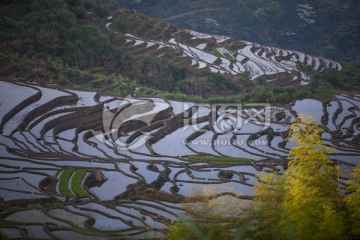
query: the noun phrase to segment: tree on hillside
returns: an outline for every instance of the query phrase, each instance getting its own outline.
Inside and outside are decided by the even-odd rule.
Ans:
[[[325,146],[321,138],[322,129],[313,118],[301,114],[290,127],[289,136],[289,141],[295,141],[298,145],[289,152],[289,161],[287,170],[283,174],[277,173],[272,173],[257,176],[261,184],[255,186],[255,199],[239,209],[227,201],[223,205],[219,204],[214,208],[209,197],[205,197],[206,201],[204,207],[189,211],[197,216],[197,219],[186,220],[180,221],[172,225],[169,232],[168,239],[243,239],[247,236],[254,240],[261,239],[305,239],[356,239],[360,234],[360,169],[359,165],[354,171],[353,178],[350,182],[349,193],[345,198],[348,211],[345,211],[343,197],[338,189],[337,176],[339,168],[326,156],[333,150]],[[220,209],[224,206],[231,209],[235,215],[223,214],[217,214],[214,209]],[[233,225],[223,224],[233,221]],[[194,206],[200,206],[195,203]]]
[[[347,207],[348,213],[348,218],[350,225],[350,236],[351,236],[358,239],[360,238],[360,165],[357,165],[352,174],[353,179],[349,180],[349,184],[350,184],[347,189],[349,193],[345,198],[345,202]]]
[[[289,217],[290,221],[294,228],[296,239],[343,239],[345,232],[345,221],[342,211],[341,197],[338,191],[336,179],[337,175],[337,169],[327,155],[332,149],[325,147],[323,142],[320,137],[322,130],[317,124],[315,119],[302,115],[292,124],[290,131],[290,140],[297,142],[299,146],[295,147],[291,150],[289,155],[290,159],[287,170],[282,177],[284,181],[284,213]]]
[[[256,196],[252,206],[250,213],[256,217],[253,225],[254,227],[250,234],[253,239],[346,239],[345,217],[342,208],[342,199],[338,191],[336,179],[337,175],[337,168],[327,156],[332,149],[325,147],[323,142],[320,137],[322,130],[317,124],[315,120],[307,116],[301,115],[292,125],[290,129],[289,140],[297,142],[298,146],[293,148],[289,154],[288,170],[281,176],[270,174],[261,179],[262,183],[255,187],[256,191]]]
[[[280,175],[273,173],[258,176],[261,183],[255,186],[255,198],[254,200],[248,209],[244,209],[246,219],[251,222],[252,230],[248,232],[252,239],[279,239],[282,232],[282,223],[280,220],[282,219],[284,210],[282,204],[284,196],[284,185]],[[291,232],[289,230],[289,236],[291,236]]]

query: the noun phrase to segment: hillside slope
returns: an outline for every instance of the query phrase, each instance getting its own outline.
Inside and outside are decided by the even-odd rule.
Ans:
[[[166,0],[148,0],[144,1],[122,0],[116,0],[121,5],[159,19],[168,21],[177,26],[207,33],[229,35],[240,39],[283,48],[305,52],[311,54],[338,60],[349,59],[360,61],[360,45],[358,40],[360,36],[360,2],[352,0],[320,0],[316,1],[302,0],[218,0],[184,0],[180,1]]]
[[[293,99],[303,97],[334,87],[336,91],[355,90],[359,87],[354,79],[354,71],[360,71],[358,66],[340,64],[335,61],[310,56],[300,52],[284,50],[221,36],[203,34],[175,27],[169,23],[151,18],[136,12],[113,5],[105,4],[90,0],[82,1],[60,0],[53,1],[37,0],[29,1],[24,0],[15,2],[3,1],[0,5],[1,20],[0,37],[0,76],[4,79],[15,79],[19,81],[34,81],[44,84],[54,84],[60,87],[78,88],[105,92],[109,94],[125,96],[137,86],[141,87],[138,94],[145,96],[156,96],[181,100],[204,101],[247,101],[251,102],[268,101],[280,103],[287,103]],[[331,83],[322,79],[325,75],[336,76]],[[310,78],[316,79],[309,86],[298,88],[298,84],[307,85]]]
[[[248,42],[244,42],[228,37],[205,34],[183,29],[175,28],[170,25],[159,26],[157,21],[147,18],[143,18],[133,11],[119,10],[114,16],[114,23],[112,24],[113,16],[109,17],[106,28],[117,35],[121,42],[120,45],[122,49],[130,54],[141,55],[150,55],[157,58],[171,59],[174,63],[188,67],[198,69],[207,68],[216,73],[237,75],[235,74],[247,73],[251,80],[262,77],[268,81],[279,85],[290,84],[297,84],[306,85],[310,79],[305,73],[299,70],[298,64],[304,67],[306,66],[315,71],[322,71],[328,68],[333,68],[338,70],[342,69],[341,65],[335,61],[310,56],[300,52],[284,50],[260,45]],[[124,25],[124,22],[134,23],[136,19],[142,19],[136,23],[136,27]]]

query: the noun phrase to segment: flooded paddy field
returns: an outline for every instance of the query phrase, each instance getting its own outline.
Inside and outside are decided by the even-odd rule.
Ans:
[[[360,160],[360,95],[337,95],[332,102],[321,102],[311,99],[300,100],[285,108],[265,106],[248,107],[244,106],[241,110],[231,107],[213,110],[212,106],[192,103],[185,103],[152,98],[133,97],[119,98],[105,95],[101,93],[65,90],[17,82],[0,81],[0,186],[2,211],[0,215],[1,231],[11,238],[62,239],[124,239],[161,238],[166,234],[168,224],[184,212],[183,199],[205,187],[212,186],[216,195],[236,193],[240,199],[251,199],[253,194],[252,186],[258,183],[257,176],[260,172],[285,171],[287,162],[287,156],[294,143],[287,142],[286,137],[290,126],[298,115],[305,114],[313,116],[325,130],[322,137],[326,145],[336,149],[330,156],[335,164],[339,163],[343,169],[342,182],[348,178],[351,170]]]

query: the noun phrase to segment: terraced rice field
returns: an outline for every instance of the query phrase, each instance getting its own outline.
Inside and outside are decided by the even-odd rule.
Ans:
[[[59,187],[59,191],[63,196],[72,197],[78,196],[79,197],[83,197],[88,196],[88,193],[83,189],[82,185],[82,181],[87,173],[83,170],[79,170],[74,172],[70,170],[66,169],[65,170],[61,172],[58,183]]]
[[[243,106],[242,110],[231,108],[216,111],[216,120],[211,106],[198,104],[169,101],[161,99],[128,97],[122,98],[107,96],[101,93],[54,89],[29,83],[0,81],[1,104],[0,109],[0,191],[6,207],[0,215],[0,230],[12,238],[19,237],[75,239],[161,238],[166,233],[167,225],[184,211],[182,200],[194,190],[211,185],[215,187],[215,194],[230,194],[230,187],[243,200],[252,199],[252,186],[257,183],[256,176],[259,172],[282,171],[286,165],[288,152],[295,145],[285,140],[290,125],[298,114],[302,113],[314,116],[325,130],[322,136],[327,145],[338,149],[330,155],[336,164],[338,160],[344,170],[342,181],[347,178],[353,166],[359,163],[360,151],[360,95],[338,95],[334,101],[323,103],[310,99],[300,100],[287,108]]]
[[[168,61],[181,66],[197,69],[208,69],[215,73],[232,74],[248,73],[252,80],[261,77],[276,85],[307,85],[310,79],[308,75],[299,68],[299,66],[307,67],[315,71],[321,72],[330,67],[341,71],[342,67],[338,62],[318,57],[313,57],[309,55],[296,51],[285,50],[273,47],[264,46],[254,43],[244,41],[240,41],[229,37],[212,35],[200,33],[184,29],[175,28],[169,24],[165,23],[160,23],[165,25],[160,27],[157,21],[141,16],[142,21],[136,21],[138,27],[129,27],[130,30],[118,29],[122,22],[129,22],[134,21],[135,13],[124,9],[119,11],[108,18],[105,27],[116,40],[118,47],[127,53],[134,56],[143,55],[148,55]]]

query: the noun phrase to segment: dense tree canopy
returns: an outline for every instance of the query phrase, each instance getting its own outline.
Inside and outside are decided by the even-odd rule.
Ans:
[[[354,237],[354,238],[359,237],[360,237],[360,187],[360,165],[357,165],[355,169],[352,174],[353,179],[349,180],[349,184],[348,190],[349,194],[345,197],[345,201],[348,209],[348,217],[350,224],[350,235]]]
[[[302,115],[295,122],[291,127],[291,140],[295,140],[299,145],[291,150],[289,156],[291,159],[287,170],[283,176],[285,192],[283,203],[285,212],[289,219],[295,231],[295,235],[296,239],[341,239],[345,234],[345,223],[341,208],[340,194],[337,189],[337,181],[336,183],[337,170],[330,159],[326,155],[332,150],[324,146],[324,144],[320,137],[322,130],[316,123],[317,122]]]

